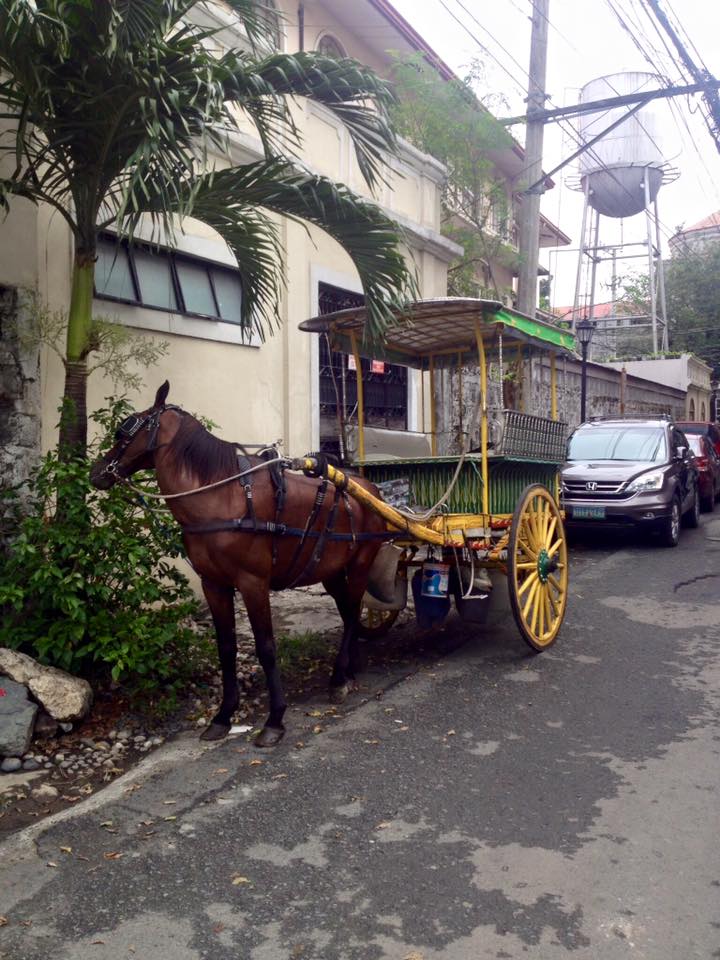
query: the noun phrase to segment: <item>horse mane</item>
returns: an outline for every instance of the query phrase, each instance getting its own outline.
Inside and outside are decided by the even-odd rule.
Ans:
[[[229,477],[238,471],[236,444],[214,437],[200,422],[190,415],[186,414],[181,417],[180,426],[170,444],[170,449],[178,465],[187,466],[196,474],[201,484],[209,483]]]

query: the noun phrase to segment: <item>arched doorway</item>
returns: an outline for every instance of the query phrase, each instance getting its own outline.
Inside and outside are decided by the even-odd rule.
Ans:
[[[688,410],[689,420],[693,421],[696,419],[695,414],[695,401],[692,396],[689,400],[689,405]]]

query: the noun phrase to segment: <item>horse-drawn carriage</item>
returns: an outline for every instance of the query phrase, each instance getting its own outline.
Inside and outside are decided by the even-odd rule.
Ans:
[[[558,501],[558,466],[564,459],[567,426],[557,419],[557,355],[573,349],[573,335],[557,327],[532,319],[493,301],[455,298],[417,302],[388,332],[385,346],[369,345],[364,333],[365,308],[347,309],[303,322],[300,329],[329,336],[330,347],[354,357],[357,381],[357,425],[354,467],[384,494],[382,502],[332,466],[326,467],[329,477],[382,516],[396,532],[397,565],[387,561],[397,580],[395,591],[385,588],[385,600],[371,589],[365,597],[360,634],[376,637],[389,630],[406,601],[408,571],[415,567],[415,605],[425,619],[439,619],[448,608],[444,595],[453,593],[460,615],[471,622],[484,619],[492,586],[487,570],[498,570],[507,575],[512,610],[522,636],[535,651],[548,647],[557,636],[565,611],[568,573],[566,544]],[[375,430],[364,425],[362,357],[403,364],[418,371],[422,429],[413,433]],[[437,402],[439,376],[454,374],[461,442],[476,449],[448,449],[447,437],[439,453]],[[463,440],[462,422],[472,422],[472,413],[464,409],[463,378],[477,366],[479,437]],[[540,376],[547,369],[546,413],[544,417],[526,412],[523,397],[538,387],[527,374],[528,359],[533,358]],[[521,409],[509,409],[505,403],[508,382]],[[491,380],[501,388],[491,392]]]
[[[558,467],[564,456],[565,426],[557,420],[557,356],[574,348],[570,333],[485,300],[448,299],[415,302],[390,328],[383,348],[371,347],[364,333],[365,309],[356,307],[303,322],[303,330],[328,335],[330,346],[354,356],[357,373],[357,449],[354,475],[318,455],[290,460],[271,449],[253,455],[242,445],[217,439],[183,409],[166,403],[169,385],[159,388],[152,407],[128,417],[117,429],[114,446],[91,467],[91,482],[103,490],[143,469],[154,469],[161,493],[143,495],[164,499],[182,530],[188,558],[200,576],[216,629],[223,680],[223,701],[203,739],[226,736],[239,701],[233,594],[242,594],[268,685],[271,710],[256,745],[273,746],[283,737],[285,704],[275,652],[269,592],[319,582],[336,601],[345,628],[330,683],[334,700],[341,700],[353,685],[359,662],[358,631],[376,635],[389,629],[405,601],[410,570],[417,613],[431,623],[444,617],[453,593],[462,618],[480,620],[492,586],[489,570],[507,574],[512,610],[522,636],[535,651],[543,650],[555,640],[565,614],[568,576],[566,541],[558,501]],[[415,369],[423,430],[381,437],[365,429],[361,359],[370,355]],[[478,438],[451,450],[437,427],[438,377],[453,369],[459,381],[476,367],[478,388]],[[536,392],[538,380],[548,383],[547,416],[530,414],[530,394]],[[503,404],[505,379],[514,381],[517,411]],[[528,362],[540,376],[527,377]]]

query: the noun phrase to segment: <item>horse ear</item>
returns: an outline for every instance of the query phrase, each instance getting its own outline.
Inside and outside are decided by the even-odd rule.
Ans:
[[[164,406],[170,389],[169,381],[167,379],[157,391],[154,403],[154,409]]]

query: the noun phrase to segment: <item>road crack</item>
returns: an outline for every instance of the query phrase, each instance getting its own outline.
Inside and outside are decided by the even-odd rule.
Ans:
[[[680,582],[675,584],[673,590],[674,593],[683,587],[688,586],[700,581],[720,578],[720,573],[712,573],[708,574],[700,575],[689,580]]]

